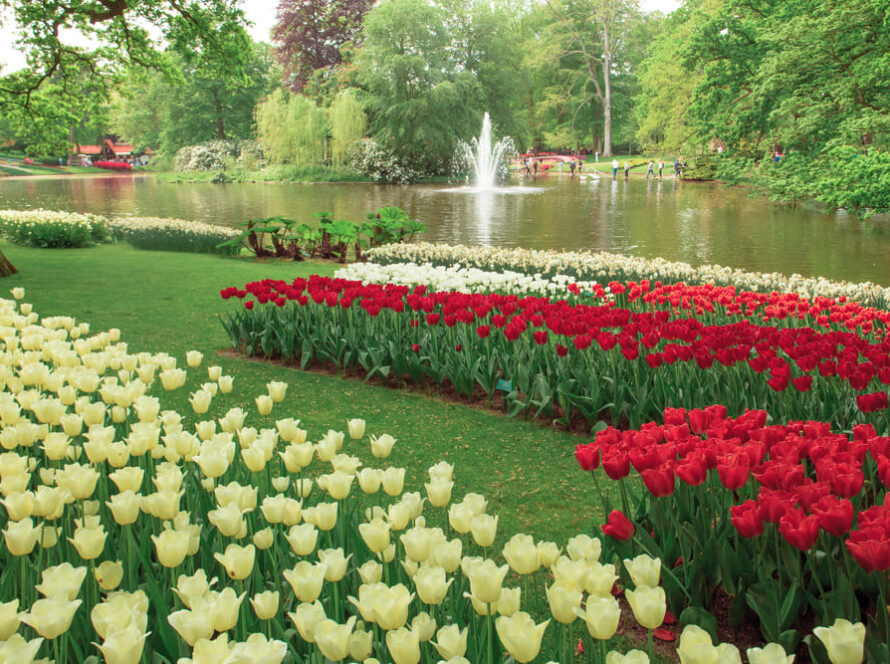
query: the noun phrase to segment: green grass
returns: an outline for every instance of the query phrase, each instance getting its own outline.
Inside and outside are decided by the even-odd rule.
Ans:
[[[233,182],[300,182],[315,183],[338,182],[371,182],[369,178],[348,169],[316,165],[299,167],[295,166],[286,165],[269,167],[259,170],[226,170],[223,174]],[[191,171],[189,172],[159,172],[156,176],[158,181],[175,183],[190,182],[209,182],[218,177],[220,171]]]
[[[520,531],[563,543],[577,532],[596,534],[603,518],[592,480],[578,468],[573,455],[575,444],[588,440],[534,423],[416,393],[388,389],[334,376],[305,372],[260,361],[216,355],[229,344],[216,315],[236,304],[219,299],[219,288],[268,277],[288,280],[313,273],[332,274],[333,264],[291,263],[263,263],[205,255],[140,251],[120,244],[87,249],[47,250],[7,246],[2,249],[21,273],[5,280],[4,287],[25,286],[27,298],[42,315],[70,315],[91,323],[94,330],[119,327],[131,351],[166,351],[179,357],[183,367],[185,351],[195,348],[206,354],[199,376],[205,381],[207,365],[218,364],[235,376],[235,392],[227,397],[217,397],[208,415],[221,416],[230,406],[241,405],[252,413],[246,422],[253,427],[274,426],[274,418],[299,417],[315,441],[329,428],[345,430],[348,417],[366,418],[369,434],[389,433],[399,439],[390,461],[408,468],[406,490],[422,490],[427,468],[442,459],[455,464],[455,499],[471,491],[484,494],[490,501],[490,510],[500,515],[499,540]],[[265,384],[273,379],[289,382],[287,397],[267,418],[260,418],[252,405],[254,396],[266,392]],[[168,404],[184,413],[192,413],[182,389]],[[367,445],[352,445],[349,450],[373,464]],[[190,377],[188,388],[194,390],[201,381]]]

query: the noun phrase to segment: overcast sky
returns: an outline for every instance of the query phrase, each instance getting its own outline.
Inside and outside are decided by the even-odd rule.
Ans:
[[[279,0],[244,0],[245,15],[254,24],[249,30],[254,39],[262,41],[269,41],[269,35],[275,19],[275,11]],[[4,74],[18,69],[24,66],[24,56],[14,48],[14,33],[8,21],[4,19],[0,34],[0,66]],[[668,13],[680,5],[680,0],[642,0],[641,4],[645,11],[653,11],[660,10]],[[72,43],[77,43],[76,36],[72,38]],[[3,14],[4,18],[8,18],[9,12]]]

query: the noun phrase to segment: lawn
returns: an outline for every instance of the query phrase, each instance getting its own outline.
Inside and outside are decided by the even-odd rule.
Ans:
[[[422,490],[427,468],[443,458],[455,465],[455,499],[467,492],[483,493],[490,501],[490,512],[500,514],[499,540],[520,531],[565,543],[566,538],[578,532],[596,533],[604,517],[591,479],[579,470],[573,454],[575,445],[590,440],[527,421],[507,418],[499,414],[417,393],[396,391],[334,376],[299,371],[269,363],[216,354],[227,349],[227,340],[216,314],[234,305],[219,298],[219,288],[268,277],[288,280],[313,273],[331,274],[336,266],[326,263],[262,263],[204,255],[142,251],[119,245],[77,250],[46,250],[7,246],[3,250],[21,272],[5,281],[6,287],[25,286],[28,299],[42,315],[70,315],[91,323],[94,330],[118,327],[131,350],[166,351],[177,356],[184,367],[184,353],[193,348],[205,353],[204,365],[218,364],[235,377],[235,399],[217,399],[209,415],[221,416],[237,400],[247,407],[271,379],[289,382],[286,400],[264,419],[253,410],[247,424],[273,427],[275,418],[298,417],[316,441],[330,428],[345,430],[346,419],[359,416],[367,420],[369,433],[389,433],[399,439],[390,462],[407,467],[407,490]],[[191,411],[182,390],[171,405],[185,413]],[[368,449],[360,454],[367,463],[373,462]]]

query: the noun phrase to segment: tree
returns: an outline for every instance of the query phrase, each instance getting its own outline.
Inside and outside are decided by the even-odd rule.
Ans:
[[[321,163],[325,156],[325,144],[328,133],[328,127],[323,109],[319,108],[312,100],[279,88],[257,107],[256,116],[258,137],[269,160],[277,164],[290,163],[298,166]]]
[[[242,67],[244,78],[232,78],[225,70],[197,61],[187,60],[175,52],[168,52],[170,67],[165,71],[146,71],[139,68],[131,69],[123,79],[113,97],[112,124],[114,131],[134,144],[147,145],[166,154],[173,154],[181,147],[216,139],[244,139],[254,136],[254,110],[259,100],[269,92],[277,75],[267,45],[253,42],[244,33],[232,36],[237,47],[244,50]]]
[[[355,90],[348,89],[339,93],[332,102],[328,110],[329,121],[331,136],[331,158],[334,165],[340,165],[345,162],[350,148],[358,141],[364,138],[367,127],[367,120],[362,106],[357,99]]]
[[[279,61],[284,69],[284,82],[293,92],[300,92],[316,71],[322,69],[330,70],[342,62],[341,46],[356,39],[360,34],[362,18],[373,3],[369,0],[281,0],[278,6],[273,36]]]
[[[478,133],[484,111],[490,110],[493,123],[503,134],[504,128],[522,128],[519,84],[516,75],[521,59],[518,47],[509,37],[513,21],[508,12],[471,0],[383,0],[366,15],[362,36],[363,41],[358,58],[358,79],[367,92],[364,99],[370,118],[371,131],[377,141],[396,154],[406,167],[423,172],[437,174],[447,173],[458,142]]]
[[[639,16],[639,0],[547,0],[563,38],[563,56],[577,56],[580,64],[572,88],[576,83],[602,107],[603,129],[603,156],[612,156],[612,78],[617,68],[621,67],[625,44],[635,17]]]
[[[226,62],[230,73],[237,74],[240,68],[238,54],[226,49],[220,40],[233,28],[243,26],[243,14],[235,0],[205,0],[201,3],[184,0],[101,0],[72,2],[60,0],[0,0],[0,16],[6,18],[10,10],[17,26],[17,44],[28,52],[28,68],[0,78],[0,115],[33,122],[38,127],[57,126],[60,121],[71,127],[68,108],[75,108],[81,100],[77,94],[78,85],[108,92],[121,65],[134,64],[151,67],[162,67],[164,62],[149,28],[157,29],[166,41],[179,51],[215,52],[221,62]],[[66,29],[78,30],[94,47],[78,48],[65,43],[61,36]],[[9,273],[9,263],[0,253],[0,277]],[[38,94],[47,92],[50,85],[55,86],[49,95]]]

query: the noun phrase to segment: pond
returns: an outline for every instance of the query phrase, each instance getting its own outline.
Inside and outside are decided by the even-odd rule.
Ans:
[[[313,212],[328,210],[338,217],[360,222],[367,213],[385,205],[400,206],[429,227],[422,239],[440,242],[548,249],[591,249],[684,261],[694,265],[717,264],[758,271],[774,271],[852,281],[871,281],[890,286],[890,225],[885,218],[863,223],[844,213],[826,215],[805,207],[789,208],[751,197],[746,190],[718,185],[637,179],[573,179],[552,175],[521,183],[495,193],[473,193],[446,185],[304,184],[239,183],[222,185],[161,183],[150,177],[119,176],[74,178],[0,180],[0,208],[46,208],[111,215],[176,217],[234,226],[248,219],[278,215],[311,222]]]

